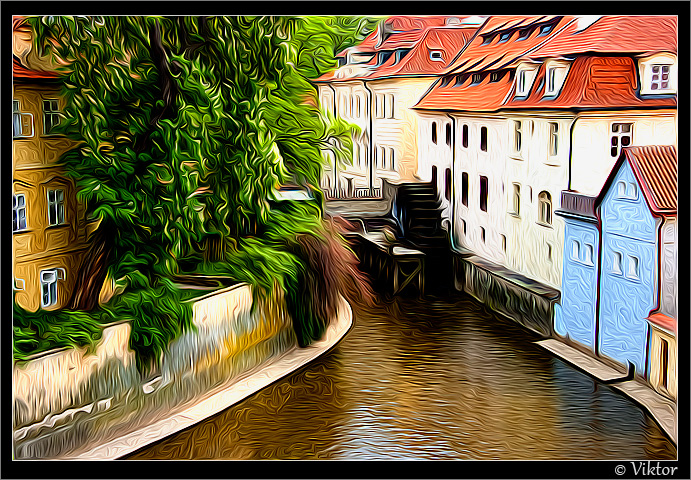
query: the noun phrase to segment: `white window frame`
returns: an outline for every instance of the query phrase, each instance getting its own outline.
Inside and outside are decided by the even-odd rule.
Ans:
[[[580,242],[576,240],[572,240],[571,257],[571,259],[575,261],[580,262]]]
[[[584,245],[584,250],[583,263],[590,266],[594,265],[593,259],[594,253],[594,247],[592,244],[586,243]]]
[[[669,54],[658,54],[639,61],[640,77],[642,82],[641,91],[641,95],[663,95],[676,94],[678,89],[678,69],[676,56]],[[653,72],[654,66],[661,67],[669,67],[668,78],[668,85],[666,89],[652,89],[655,76],[658,75],[660,83],[662,80],[662,71]]]
[[[389,169],[393,171],[395,170],[395,150],[393,147],[389,147]]]
[[[34,136],[34,125],[33,114],[21,112],[21,105],[19,100],[13,98],[13,138],[30,138]],[[25,126],[28,127],[28,131],[25,131]],[[16,129],[18,126],[19,132]]]
[[[375,93],[375,118],[380,119],[384,118],[384,94],[379,93]]]
[[[628,143],[626,147],[633,145],[633,132],[634,126],[633,122],[613,122],[610,126],[610,154],[611,158],[617,158],[621,155],[622,143],[623,138],[628,138]],[[611,154],[616,147],[616,155]],[[625,127],[628,127],[628,132],[624,131]],[[614,142],[615,138],[617,142]]]
[[[47,192],[48,220],[48,225],[53,226],[62,225],[66,223],[65,216],[65,189],[48,189]],[[54,209],[56,223],[51,222],[51,209]],[[62,199],[58,199],[58,192],[61,192]],[[51,193],[53,193],[55,199],[51,200]],[[62,218],[60,218],[60,214],[62,211]],[[59,208],[62,206],[62,209]]]
[[[39,280],[41,285],[41,308],[47,308],[57,304],[58,298],[57,286],[58,280],[65,280],[65,270],[62,268],[55,268],[51,269],[40,270]]]
[[[26,212],[27,208],[26,199],[26,194],[18,193],[13,195],[13,232],[20,232],[28,230],[28,218]],[[23,210],[24,216],[24,226],[22,229],[20,226],[20,221],[19,212]],[[23,206],[18,206],[19,198],[23,199]],[[14,225],[15,221],[18,227],[18,228],[14,230]]]
[[[528,97],[538,69],[538,65],[531,63],[524,63],[516,68],[516,77],[515,75],[516,88],[515,97]]]
[[[442,51],[436,50],[432,50],[430,53],[430,59],[433,61],[439,61],[443,62],[444,60],[443,61]]]
[[[391,93],[386,95],[386,103],[385,110],[384,115],[385,113],[385,118],[394,119],[395,119],[395,97],[393,93]]]

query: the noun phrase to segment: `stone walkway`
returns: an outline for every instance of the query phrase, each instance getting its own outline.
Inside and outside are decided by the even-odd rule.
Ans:
[[[659,394],[647,386],[636,380],[623,381],[627,375],[572,347],[556,339],[547,339],[535,342],[539,345],[548,350],[579,369],[600,380],[606,382],[629,397],[648,411],[675,444],[677,443],[676,403],[669,399]]]
[[[195,424],[228,408],[310,362],[335,346],[352,327],[352,310],[349,304],[343,299],[337,321],[328,328],[323,339],[305,348],[296,348],[266,364],[249,376],[241,378],[223,390],[202,399],[189,408],[183,411],[124,436],[100,445],[96,445],[90,450],[77,456],[63,457],[63,459],[94,460],[111,460],[119,458]]]

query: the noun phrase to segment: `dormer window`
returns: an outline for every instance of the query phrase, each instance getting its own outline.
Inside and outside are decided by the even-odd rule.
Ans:
[[[483,43],[480,45],[486,45],[492,42],[493,36],[491,35],[487,35],[483,37]]]
[[[677,90],[677,68],[675,55],[664,54],[658,54],[640,61],[640,74],[642,82],[641,94],[648,95],[675,94]]]
[[[467,77],[466,77],[463,75],[458,75],[457,74],[456,79],[454,86],[460,86]]]
[[[501,80],[505,74],[507,72],[503,71],[498,71],[500,72],[493,72],[490,77],[490,82],[497,82]]]
[[[517,41],[526,39],[527,38],[528,38],[531,32],[531,29],[527,29],[527,28],[519,31],[519,35],[517,39]]]
[[[540,29],[540,34],[539,32],[538,36],[543,36],[549,34],[552,30],[554,26],[553,24],[549,24],[547,25],[543,25]]]
[[[544,96],[556,96],[561,89],[569,69],[569,63],[567,62],[555,60],[546,61],[545,72],[545,87]]]
[[[553,93],[555,90],[555,86],[556,68],[552,67],[547,69],[547,93]]]
[[[525,70],[521,70],[518,75],[517,86],[517,94],[519,95],[523,95],[527,94],[527,71]]]
[[[451,82],[453,78],[452,76],[445,76],[444,78],[443,76],[441,83],[441,87],[445,87],[449,85]]]
[[[472,75],[472,81],[471,85],[476,85],[480,83],[482,79],[482,75],[480,73],[476,73]]]
[[[512,32],[509,31],[502,34],[501,35],[498,43],[502,43],[508,41],[511,36]]]
[[[435,50],[430,52],[430,59],[434,61],[443,61],[442,52],[442,51]]]

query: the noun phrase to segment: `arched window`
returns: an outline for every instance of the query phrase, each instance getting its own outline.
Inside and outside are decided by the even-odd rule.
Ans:
[[[545,191],[541,191],[538,197],[538,205],[539,209],[538,216],[539,222],[550,225],[552,224],[552,204],[551,195]]]
[[[435,144],[437,144],[437,126],[436,122],[432,122],[432,132],[431,130],[432,142]]]

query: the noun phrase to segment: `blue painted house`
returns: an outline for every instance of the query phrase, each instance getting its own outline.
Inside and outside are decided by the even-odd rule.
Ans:
[[[651,312],[660,308],[660,268],[663,227],[671,216],[676,217],[676,179],[677,173],[676,148],[671,146],[625,147],[597,198],[583,196],[573,192],[562,192],[562,207],[557,213],[564,217],[566,225],[561,303],[555,313],[555,332],[623,366],[634,364],[637,373],[647,376],[649,325],[647,320]]]
[[[587,348],[595,354],[596,336],[597,301],[599,238],[598,219],[594,210],[595,197],[582,195],[575,192],[563,191],[561,197],[561,208],[554,213],[563,217],[565,222],[565,236],[563,264],[561,303],[556,305],[554,326],[556,333]]]

